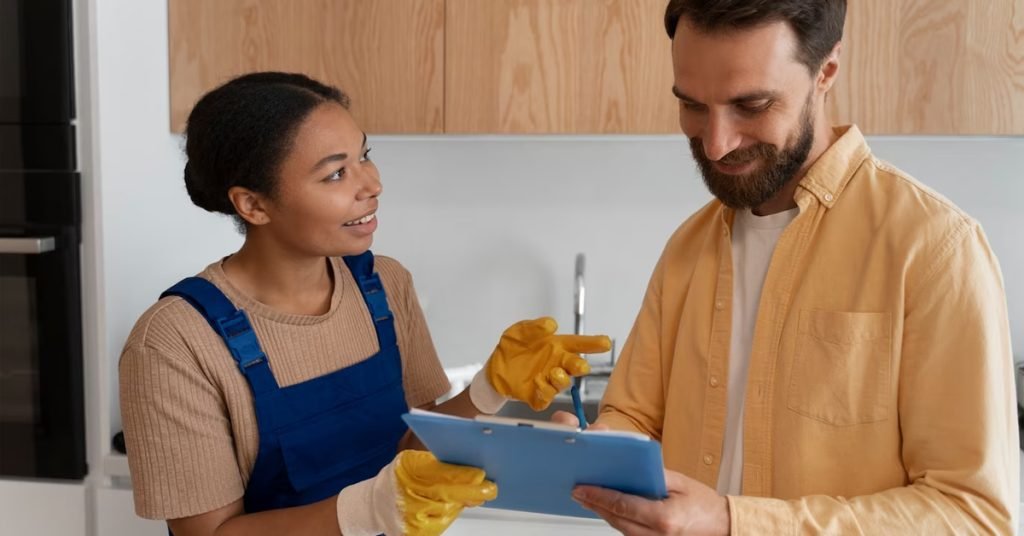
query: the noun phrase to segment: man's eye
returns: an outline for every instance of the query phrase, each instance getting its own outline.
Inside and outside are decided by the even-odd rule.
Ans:
[[[739,109],[745,113],[751,114],[758,113],[765,111],[770,108],[773,103],[772,101],[756,101],[758,102],[745,103],[739,105]]]
[[[701,104],[697,103],[689,102],[685,101],[681,101],[682,105],[685,110],[692,111],[697,111],[697,112],[705,110],[705,106]]]

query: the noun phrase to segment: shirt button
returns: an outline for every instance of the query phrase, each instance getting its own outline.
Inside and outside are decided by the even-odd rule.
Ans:
[[[716,376],[712,376],[709,381],[709,383],[712,387],[716,387],[719,385],[719,381],[717,377]]]
[[[826,193],[824,196],[825,201],[828,202],[832,202],[833,200],[834,199],[832,194]]]
[[[713,458],[711,455],[707,454],[703,456],[703,463],[706,465],[711,465],[713,462]]]
[[[721,300],[717,300],[715,303],[715,309],[718,310],[723,310],[724,308],[724,302]]]

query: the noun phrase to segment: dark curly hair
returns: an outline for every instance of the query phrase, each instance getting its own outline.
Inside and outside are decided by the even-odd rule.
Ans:
[[[237,185],[269,196],[275,195],[279,168],[292,145],[298,127],[316,107],[326,102],[334,102],[348,109],[350,102],[348,96],[338,89],[300,74],[276,72],[256,72],[237,77],[204,95],[193,108],[188,118],[185,133],[187,162],[184,169],[185,186],[193,203],[205,210],[234,216],[242,231],[245,224],[237,214],[228,196],[228,189]]]
[[[795,33],[798,41],[797,59],[807,67],[812,74],[820,68],[824,60],[842,38],[847,6],[846,0],[670,0],[667,6],[664,19],[665,27],[670,38],[674,37],[679,20],[684,17],[698,29],[707,32],[751,28],[765,23],[786,22]]]

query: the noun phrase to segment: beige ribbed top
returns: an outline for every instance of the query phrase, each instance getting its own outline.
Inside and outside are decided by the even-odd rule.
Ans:
[[[120,362],[120,402],[137,514],[148,519],[173,519],[207,512],[241,499],[258,452],[258,431],[250,388],[225,345],[193,307],[179,297],[162,298],[141,316],[128,338]],[[352,275],[340,259],[331,259],[335,283],[329,312],[319,317],[281,313],[245,295],[227,280],[219,260],[198,274],[214,283],[237,307],[246,310],[279,386],[293,385],[357,363],[379,352],[375,329]],[[394,318],[403,367],[403,381],[408,404],[413,407],[432,402],[450,388],[438,359],[407,270],[392,258],[376,256],[375,269],[380,274]]]

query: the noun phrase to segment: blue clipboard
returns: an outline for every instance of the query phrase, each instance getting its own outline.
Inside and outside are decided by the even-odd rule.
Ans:
[[[596,485],[654,499],[667,497],[660,443],[641,435],[619,432],[592,432],[540,421],[526,421],[493,417],[473,420],[414,409],[403,417],[415,434],[439,460],[449,463],[484,468],[488,478],[498,485],[498,497],[486,507],[558,515],[595,518],[599,516],[572,500],[571,491],[578,484]]]

